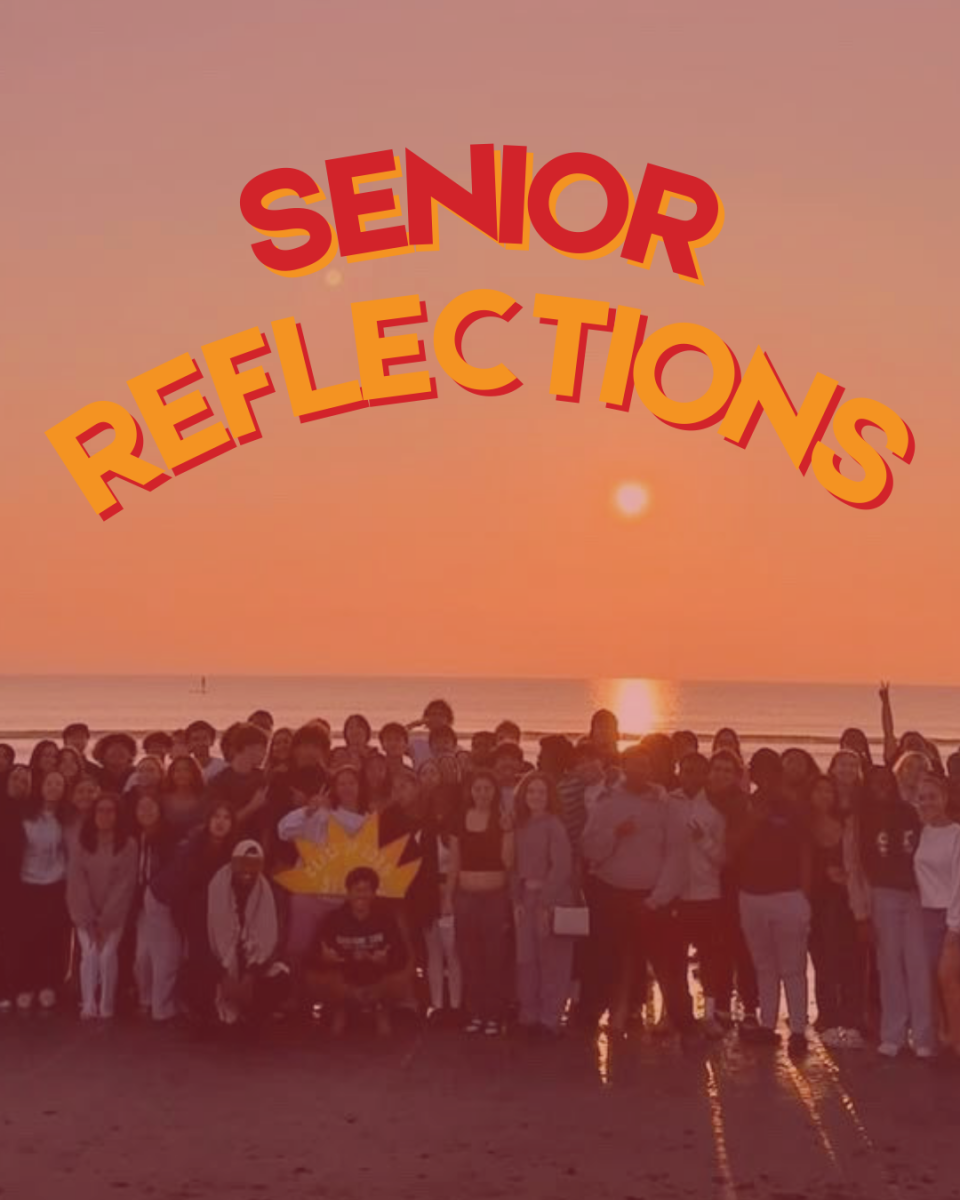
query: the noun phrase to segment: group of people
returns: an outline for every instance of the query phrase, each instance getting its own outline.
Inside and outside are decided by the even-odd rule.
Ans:
[[[585,737],[546,736],[529,763],[518,724],[508,720],[461,743],[448,702],[431,700],[419,721],[374,729],[363,715],[349,716],[338,736],[322,718],[288,730],[262,710],[221,733],[203,720],[137,741],[123,732],[92,739],[83,723],[35,746],[27,764],[0,745],[0,1012],[51,1009],[77,999],[81,1019],[108,1019],[125,1006],[163,1022],[182,1020],[243,1028],[276,1018],[321,1013],[335,1037],[359,1014],[386,1035],[401,1011],[487,1037],[514,1026],[531,1038],[550,1040],[572,1025],[625,1036],[643,1019],[690,1044],[736,1032],[743,1041],[777,1046],[784,998],[791,1055],[807,1052],[810,960],[815,981],[816,1027],[825,1045],[853,1050],[875,1043],[881,1055],[960,1058],[960,751],[943,764],[937,747],[917,732],[895,735],[888,687],[880,689],[885,747],[877,762],[862,730],[846,729],[825,773],[805,750],[760,748],[745,762],[736,731],[722,728],[705,747],[693,732],[652,733],[623,749],[615,715],[598,710]],[[399,895],[372,866],[354,866],[339,895],[279,886],[309,844],[357,836],[369,821],[381,848],[403,842],[399,864],[417,864],[410,885]]]

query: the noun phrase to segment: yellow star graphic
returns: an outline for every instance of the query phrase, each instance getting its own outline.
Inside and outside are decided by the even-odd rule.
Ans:
[[[420,859],[400,865],[400,861],[409,840],[408,834],[381,848],[379,842],[379,816],[375,814],[370,816],[353,836],[349,835],[337,821],[331,820],[327,828],[327,839],[323,844],[299,840],[295,842],[301,860],[297,867],[280,872],[274,880],[293,894],[346,895],[345,880],[350,871],[359,866],[369,867],[376,871],[380,880],[378,895],[397,900],[405,895],[420,867]]]

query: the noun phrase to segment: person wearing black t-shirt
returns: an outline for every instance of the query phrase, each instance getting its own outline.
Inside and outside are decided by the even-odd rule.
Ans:
[[[909,1033],[917,1057],[933,1058],[937,1048],[930,970],[925,958],[923,916],[913,863],[921,831],[920,818],[915,808],[901,797],[895,775],[888,767],[876,766],[867,771],[864,802],[859,817],[859,847],[861,868],[869,891],[880,984],[881,1026],[879,1052],[886,1057],[896,1057],[906,1046]]]
[[[393,1031],[388,1008],[409,1002],[409,988],[406,970],[408,952],[398,924],[389,906],[377,898],[380,876],[370,867],[358,867],[349,872],[346,881],[347,901],[324,922],[321,929],[315,969],[308,974],[313,991],[333,1009],[331,1032],[338,1037],[345,1031],[348,1006],[374,1007],[377,1031],[383,1037]]]
[[[214,776],[206,786],[206,810],[210,812],[218,805],[225,805],[233,813],[239,835],[254,837],[269,852],[275,830],[275,821],[271,826],[266,812],[267,802],[266,779],[262,766],[268,747],[268,736],[260,727],[250,724],[239,724],[229,730],[230,737],[222,740],[229,747],[225,751],[229,765]]]
[[[741,826],[730,836],[730,849],[739,889],[742,927],[757,973],[760,1007],[760,1026],[754,1030],[741,1029],[741,1036],[754,1041],[775,1044],[780,1040],[776,1030],[782,984],[786,997],[790,1030],[789,1051],[797,1057],[805,1053],[808,1012],[807,962],[811,909],[808,897],[810,886],[810,839],[804,816],[783,795],[781,757],[768,748],[756,751],[749,766],[756,787]]]

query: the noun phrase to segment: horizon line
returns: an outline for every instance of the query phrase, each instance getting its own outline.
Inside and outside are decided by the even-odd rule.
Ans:
[[[879,687],[879,680],[793,679],[726,678],[722,677],[668,678],[649,675],[526,675],[427,673],[328,673],[313,671],[196,672],[178,671],[73,671],[53,672],[34,672],[0,673],[0,681],[51,679],[202,679],[208,680],[265,679],[382,680],[432,681],[581,683],[635,681],[648,683],[681,685],[722,684],[780,686]],[[901,682],[891,681],[891,688],[920,687],[950,690],[960,688],[960,684],[910,680]]]

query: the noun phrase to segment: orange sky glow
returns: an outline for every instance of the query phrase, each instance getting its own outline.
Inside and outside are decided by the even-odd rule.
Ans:
[[[493,1],[478,8],[424,0],[398,6],[174,2],[155,7],[99,0],[79,6],[15,6],[4,18],[6,116],[0,417],[5,455],[0,481],[7,547],[0,603],[4,672],[323,673],[959,682],[954,527],[960,496],[955,290],[959,8],[951,3],[653,4],[608,0],[592,5]],[[442,211],[438,252],[332,266],[298,279],[279,278],[256,262],[238,201],[243,184],[270,167],[297,166],[326,186],[325,158],[408,147],[468,187],[470,142],[527,144],[539,165],[568,150],[607,157],[636,191],[648,161],[706,179],[725,204],[724,230],[697,254],[705,287],[673,276],[661,247],[648,271],[611,256],[576,262],[532,237],[529,252],[506,250]],[[278,390],[255,404],[263,437],[147,493],[115,483],[125,511],[101,523],[45,437],[47,429],[95,398],[135,407],[125,381],[201,345],[288,316],[301,322],[318,385],[357,378],[350,302],[417,292],[428,306],[427,360],[439,397],[297,424],[275,358],[262,360]],[[686,320],[718,332],[744,366],[761,345],[796,403],[819,371],[896,410],[917,438],[913,464],[894,463],[893,497],[876,511],[849,509],[795,469],[766,419],[744,451],[708,429],[688,433],[663,425],[637,401],[623,414],[597,401],[609,335],[590,335],[580,404],[558,403],[548,392],[555,331],[532,317],[535,292],[582,297],[643,309],[651,329]],[[524,384],[508,396],[472,396],[445,377],[432,356],[432,322],[446,302],[470,288],[499,288],[524,306],[512,322],[478,321],[463,344],[477,364],[507,363]],[[598,190],[583,182],[564,191],[558,213],[575,228],[594,224],[602,211]],[[692,399],[709,383],[709,366],[687,354],[666,369],[667,391]],[[623,482],[646,488],[648,507],[631,517],[614,500]]]

